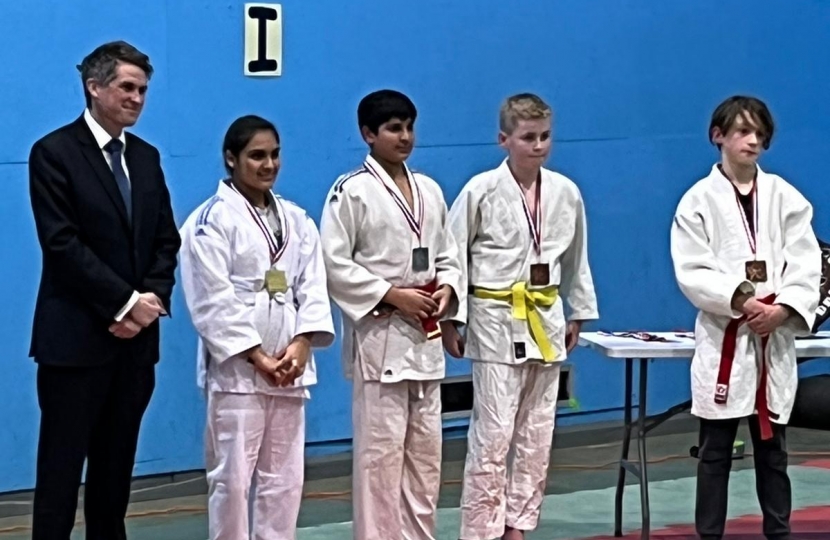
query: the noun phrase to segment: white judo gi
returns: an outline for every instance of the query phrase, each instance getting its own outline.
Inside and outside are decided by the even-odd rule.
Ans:
[[[452,233],[460,248],[462,270],[474,292],[462,300],[454,320],[466,326],[465,356],[473,360],[474,406],[470,424],[461,507],[462,512],[461,539],[483,540],[502,536],[506,525],[521,530],[533,530],[538,522],[548,468],[559,382],[559,363],[567,358],[565,343],[566,323],[562,297],[568,302],[571,320],[591,320],[599,317],[587,252],[585,212],[581,194],[574,183],[560,174],[542,168],[540,177],[539,254],[530,231],[531,218],[522,191],[505,161],[497,168],[473,177],[462,190],[448,214]],[[537,264],[547,264],[548,285],[531,286],[531,266]]]
[[[312,334],[312,348],[331,345],[334,334],[318,231],[304,211],[292,203],[269,194],[268,211],[253,208],[241,194],[222,181],[216,194],[192,213],[182,228],[181,270],[186,303],[199,336],[198,369],[199,385],[207,390],[208,406],[206,444],[206,463],[209,488],[209,532],[211,540],[238,540],[250,538],[261,540],[293,540],[302,495],[305,433],[304,401],[310,396],[308,388],[317,382],[313,354],[292,387],[278,388],[261,375],[242,353],[260,344],[265,353],[277,357],[297,334]],[[265,275],[270,270],[285,272],[285,290],[271,295],[265,288]],[[252,478],[256,486],[253,506],[253,523],[249,525],[249,494]]]
[[[330,294],[343,313],[342,360],[346,376],[353,379],[354,463],[353,480],[354,538],[361,540],[434,539],[436,505],[440,486],[441,426],[440,381],[446,373],[441,339],[428,339],[421,325],[394,312],[390,317],[377,318],[372,314],[390,287],[420,287],[437,280],[437,286],[448,284],[460,298],[461,277],[456,248],[445,226],[447,208],[440,187],[427,176],[407,170],[414,201],[411,217],[422,222],[420,242],[402,211],[407,203],[392,179],[370,155],[360,169],[339,178],[330,191],[320,226]],[[420,247],[429,249],[428,269],[413,271],[413,250]]]
[[[760,383],[761,341],[745,323],[738,327],[733,361],[726,403],[717,403],[715,399],[726,326],[743,315],[731,308],[732,298],[739,287],[759,298],[775,295],[774,303],[790,306],[797,313],[770,335],[766,358],[767,383],[766,398],[772,422],[787,424],[793,407],[798,380],[794,337],[810,333],[818,303],[821,272],[821,253],[811,226],[812,208],[809,202],[792,186],[779,176],[765,173],[758,167],[756,179],[757,213],[756,255],[752,253],[747,224],[732,184],[715,165],[710,174],[695,184],[683,197],[678,206],[671,231],[671,250],[676,278],[683,293],[699,311],[695,326],[696,348],[691,367],[693,414],[704,419],[727,419],[751,416],[756,410],[756,392]],[[768,279],[761,284],[747,281],[745,264],[752,260],[765,261]]]

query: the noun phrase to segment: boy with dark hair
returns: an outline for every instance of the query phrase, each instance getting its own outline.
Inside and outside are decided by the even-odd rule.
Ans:
[[[354,470],[353,475],[354,538],[362,540],[433,539],[440,480],[441,448],[441,418],[440,383],[445,371],[438,321],[457,305],[461,280],[455,245],[445,227],[447,209],[441,189],[430,177],[411,171],[405,162],[414,147],[416,110],[411,100],[400,92],[383,90],[367,95],[358,106],[359,129],[371,151],[360,168],[337,179],[328,196],[320,225],[330,294],[343,313],[342,356],[346,376],[353,379]]]
[[[818,301],[821,264],[820,251],[811,226],[812,206],[795,188],[779,176],[763,172],[756,163],[763,151],[769,148],[775,126],[766,104],[755,98],[734,95],[716,108],[710,124],[709,140],[719,148],[722,160],[684,195],[677,208],[671,232],[671,248],[677,282],[685,296],[700,310],[695,325],[696,349],[692,364],[692,413],[700,418],[698,479],[695,522],[698,535],[705,540],[722,539],[726,520],[728,485],[733,445],[741,418],[748,418],[753,443],[758,496],[763,515],[763,532],[768,539],[790,539],[791,484],[788,477],[785,428],[792,410],[798,382],[794,336],[810,334]]]

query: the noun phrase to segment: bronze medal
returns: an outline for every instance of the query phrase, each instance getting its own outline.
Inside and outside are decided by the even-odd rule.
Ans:
[[[539,263],[535,264],[532,264],[530,270],[530,281],[532,286],[545,286],[549,285],[550,279],[549,264],[545,263]]]
[[[745,266],[746,272],[746,279],[751,282],[756,283],[762,283],[767,281],[767,270],[765,261],[747,261]]]

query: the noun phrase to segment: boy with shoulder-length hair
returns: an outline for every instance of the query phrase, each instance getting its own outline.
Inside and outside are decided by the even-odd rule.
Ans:
[[[695,523],[698,534],[704,540],[722,539],[724,532],[732,448],[741,418],[748,418],[753,443],[758,496],[763,515],[763,532],[769,540],[790,539],[791,484],[788,477],[785,428],[793,407],[798,380],[794,337],[810,333],[818,301],[821,265],[820,250],[811,226],[812,208],[808,201],[782,177],[762,171],[756,162],[772,140],[775,125],[766,104],[753,97],[733,96],[721,103],[712,115],[708,138],[720,150],[720,162],[714,165],[709,174],[686,191],[677,208],[671,231],[671,249],[676,278],[684,295],[699,309],[695,327],[696,348],[692,363],[692,413],[700,418],[698,479]]]

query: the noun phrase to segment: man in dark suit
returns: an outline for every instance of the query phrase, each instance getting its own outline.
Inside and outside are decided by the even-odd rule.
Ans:
[[[123,41],[98,46],[79,66],[88,108],[80,118],[40,139],[32,148],[29,164],[31,202],[43,256],[43,268],[35,312],[30,354],[38,364],[37,389],[41,415],[33,521],[33,540],[68,540],[73,527],[84,462],[87,466],[84,505],[87,540],[115,540],[127,538],[124,525],[140,424],[155,385],[155,365],[159,358],[159,317],[168,314],[180,241],[157,149],[123,129],[135,124],[141,112],[152,69],[147,56]]]

